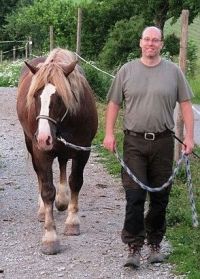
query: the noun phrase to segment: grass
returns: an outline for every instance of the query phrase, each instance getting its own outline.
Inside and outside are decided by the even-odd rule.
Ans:
[[[200,74],[199,76],[192,79],[193,78],[189,78],[189,83],[193,91],[194,95],[193,99],[192,100],[193,103],[196,104],[200,104]]]
[[[200,228],[192,228],[192,220],[191,209],[188,196],[187,183],[185,171],[183,167],[179,172],[173,186],[170,197],[170,200],[167,212],[167,239],[171,242],[173,249],[168,260],[170,263],[175,264],[173,272],[178,275],[184,274],[189,279],[200,279],[200,269],[199,265],[200,257]],[[105,150],[99,146],[102,142],[104,137],[104,118],[106,105],[98,102],[99,128],[96,137],[93,143],[97,145],[100,156],[100,160],[108,171],[111,174],[118,177],[120,176],[121,167],[114,155]],[[190,159],[194,196],[196,205],[197,213],[200,217],[200,189],[199,187],[200,183],[199,168],[200,160],[192,156]],[[121,127],[122,123],[122,115],[119,116],[116,128],[117,148],[122,155],[122,140],[123,136]],[[196,147],[195,152],[200,155],[200,147]]]

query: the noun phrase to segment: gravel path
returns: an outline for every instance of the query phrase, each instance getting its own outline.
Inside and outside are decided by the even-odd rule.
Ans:
[[[120,236],[121,228],[123,223],[125,202],[123,190],[119,180],[115,179],[109,175],[98,161],[98,156],[93,153],[85,170],[85,179],[80,195],[80,202],[81,236],[69,237],[63,235],[64,224],[66,212],[55,212],[57,230],[63,248],[60,254],[52,256],[43,255],[40,251],[40,243],[44,224],[37,222],[37,187],[36,176],[32,168],[31,161],[25,148],[22,130],[18,122],[15,109],[16,89],[0,88],[0,117],[1,121],[0,132],[0,217],[0,278],[13,279],[54,279],[58,278],[73,279],[109,279],[129,278],[138,279],[155,279],[184,278],[173,276],[172,267],[169,263],[162,264],[148,265],[146,260],[148,250],[145,246],[142,253],[143,260],[140,269],[136,270],[122,267],[127,256],[127,249],[121,242]],[[169,246],[167,242],[163,242],[163,250],[169,252]],[[57,175],[57,167],[55,163],[55,179]]]

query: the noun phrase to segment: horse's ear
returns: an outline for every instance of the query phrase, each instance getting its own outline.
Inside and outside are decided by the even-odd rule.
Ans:
[[[76,60],[74,61],[70,64],[66,65],[62,64],[61,66],[66,77],[73,71],[78,61],[79,60]]]
[[[30,70],[33,74],[36,74],[39,69],[36,67],[30,64],[26,61],[23,62],[26,64],[26,65]]]

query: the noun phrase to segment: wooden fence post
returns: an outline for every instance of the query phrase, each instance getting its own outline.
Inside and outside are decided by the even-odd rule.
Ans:
[[[186,66],[187,52],[188,32],[188,25],[189,11],[187,10],[182,10],[181,19],[181,35],[180,44],[179,61],[179,65],[184,74],[186,73]],[[182,116],[179,103],[178,105],[177,103],[176,110],[176,136],[182,140],[183,140],[183,134],[184,128]],[[177,141],[175,141],[175,153],[174,157],[175,161],[179,161],[177,160],[179,159],[181,154],[182,144]]]
[[[52,51],[54,47],[54,43],[53,32],[53,26],[50,26],[49,34],[50,36],[50,51]]]
[[[30,36],[29,39],[28,43],[29,51],[29,58],[32,58],[32,40]]]
[[[28,58],[28,42],[26,42],[25,47],[25,60],[29,59]]]
[[[81,35],[82,19],[82,9],[80,8],[78,8],[78,15],[77,30],[77,34],[76,49],[76,53],[80,55],[81,43]]]
[[[3,61],[3,51],[1,49],[0,54],[0,63],[4,62]]]
[[[13,61],[17,60],[16,59],[16,47],[14,45],[13,50]]]

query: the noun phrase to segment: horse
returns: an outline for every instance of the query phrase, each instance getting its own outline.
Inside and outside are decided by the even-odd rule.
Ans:
[[[39,202],[38,217],[39,221],[44,221],[44,233],[42,237],[41,249],[42,253],[49,255],[58,254],[61,250],[61,246],[57,235],[55,222],[53,214],[54,202],[57,209],[61,211],[67,210],[64,233],[66,235],[80,235],[80,221],[78,215],[78,201],[79,193],[83,183],[83,172],[90,155],[92,141],[97,131],[98,123],[98,118],[94,93],[80,67],[73,52],[60,48],[54,48],[47,57],[39,57],[26,62],[21,72],[18,85],[17,96],[17,112],[18,118],[23,130],[27,150],[31,155],[33,168],[37,176],[39,187]],[[58,185],[54,186],[53,177],[53,163],[56,158],[58,160],[59,172],[59,181]],[[70,176],[67,175],[67,162],[71,160]],[[71,146],[66,145],[65,142],[73,144]],[[74,148],[74,146],[82,147],[82,149]]]

